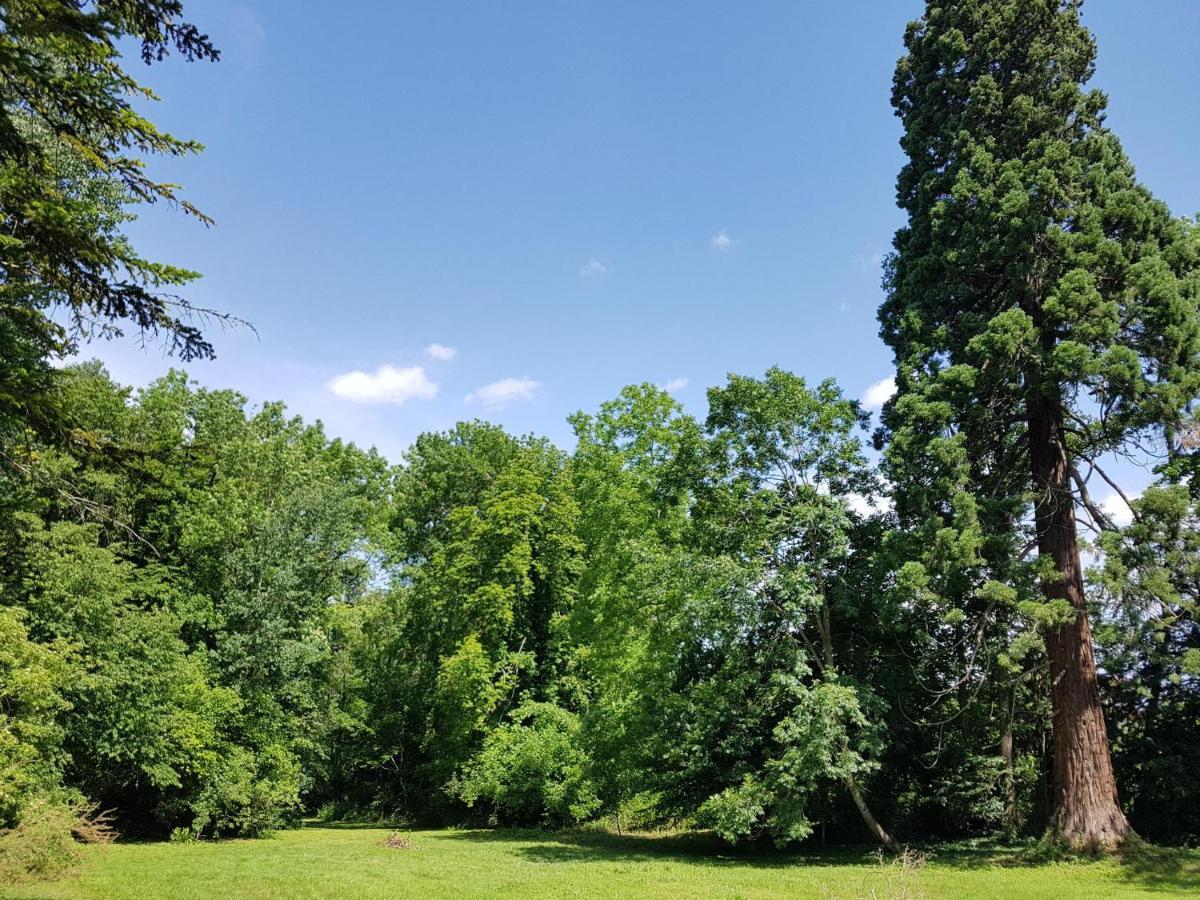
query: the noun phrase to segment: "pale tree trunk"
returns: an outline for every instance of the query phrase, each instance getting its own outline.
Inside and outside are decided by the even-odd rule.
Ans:
[[[847,775],[846,784],[853,800],[864,822],[874,838],[886,848],[893,851],[899,851],[899,845],[893,836],[880,824],[871,811],[856,781],[852,775]]]
[[[1032,474],[1036,500],[1035,521],[1039,558],[1052,560],[1056,576],[1043,580],[1042,589],[1046,600],[1067,600],[1076,611],[1072,621],[1046,634],[1053,713],[1055,805],[1054,828],[1070,848],[1089,851],[1116,849],[1131,830],[1120,807],[1100,697],[1080,561],[1074,503],[1069,484],[1070,463],[1065,452],[1063,414],[1054,401],[1037,395],[1029,399],[1028,418]]]
[[[845,783],[853,801],[868,830],[875,839],[886,848],[893,851],[899,851],[900,847],[897,841],[879,822],[871,811],[857,782],[852,774],[845,776]],[[831,612],[827,600],[822,606],[818,623],[822,641],[824,658],[822,669],[827,679],[835,676],[836,670],[832,638],[832,629]]]

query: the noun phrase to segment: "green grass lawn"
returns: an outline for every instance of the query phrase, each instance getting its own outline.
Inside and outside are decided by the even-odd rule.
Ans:
[[[731,898],[805,897],[826,898],[1008,898],[1061,900],[1157,896],[1200,897],[1200,852],[1165,854],[1136,865],[1111,861],[1029,865],[1013,852],[942,848],[917,875],[905,875],[893,866],[881,868],[869,852],[736,852],[703,836],[617,836],[600,832],[484,831],[406,831],[412,849],[393,849],[383,845],[390,831],[367,826],[309,826],[261,840],[177,845],[153,843],[91,847],[79,873],[56,881],[0,888],[0,896],[15,898],[352,898],[572,897]]]

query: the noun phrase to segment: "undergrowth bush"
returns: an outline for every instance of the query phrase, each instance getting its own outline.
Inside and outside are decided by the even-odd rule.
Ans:
[[[293,756],[280,746],[270,746],[255,754],[246,750],[236,749],[231,752],[191,804],[195,815],[190,828],[196,835],[207,834],[216,837],[257,837],[298,823],[301,810],[299,764]]]
[[[487,737],[481,750],[450,785],[450,791],[470,806],[485,800],[493,807],[492,823],[520,824],[571,825],[586,819],[596,811],[600,804],[586,771],[587,757],[578,742],[579,722],[575,715],[552,704],[529,702],[512,712],[509,720]]]
[[[86,804],[70,803],[38,798],[30,803],[15,826],[0,831],[0,883],[61,876],[72,869],[79,862],[82,844],[108,844],[115,836],[111,826],[109,814]]]

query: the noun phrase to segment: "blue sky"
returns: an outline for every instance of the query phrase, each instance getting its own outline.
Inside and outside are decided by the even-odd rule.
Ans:
[[[917,0],[847,0],[837,3],[334,2],[192,0],[187,11],[224,50],[220,64],[132,65],[163,98],[152,113],[163,126],[208,145],[200,157],[156,163],[154,174],[185,185],[185,194],[218,221],[212,230],[164,209],[151,209],[130,230],[143,254],[204,272],[189,298],[252,320],[258,331],[213,332],[219,359],[186,367],[204,385],[238,388],[256,402],[279,399],[307,418],[321,418],[331,433],[377,447],[394,460],[418,433],[477,415],[569,445],[568,413],[597,406],[629,382],[667,383],[691,410],[704,414],[704,390],[732,371],[756,375],[775,363],[816,380],[832,374],[855,397],[889,374],[890,356],[877,337],[880,261],[901,218],[893,203],[900,131],[889,105],[890,81],[906,21],[921,13]],[[1084,15],[1100,43],[1096,84],[1110,95],[1110,117],[1145,182],[1179,214],[1200,211],[1200,20],[1193,0],[1088,0]],[[127,340],[88,346],[125,383],[144,384],[174,364],[157,348]]]

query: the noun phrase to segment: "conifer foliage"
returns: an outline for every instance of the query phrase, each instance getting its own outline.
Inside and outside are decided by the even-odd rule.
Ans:
[[[1056,826],[1071,845],[1113,847],[1129,830],[1118,801],[1097,682],[1078,541],[1077,515],[1111,528],[1086,491],[1088,472],[1103,470],[1112,455],[1136,451],[1170,463],[1175,435],[1190,425],[1190,403],[1200,390],[1198,233],[1192,223],[1174,217],[1137,179],[1118,139],[1104,124],[1105,95],[1088,88],[1097,48],[1080,19],[1080,0],[928,0],[924,17],[909,26],[894,82],[893,105],[905,128],[902,144],[908,160],[898,179],[898,201],[909,221],[897,234],[880,318],[883,338],[895,352],[898,392],[885,414],[890,472],[899,489],[898,507],[906,523],[942,535],[927,563],[973,573],[977,579],[1013,576],[1027,540],[1037,554],[1042,601],[1010,591],[1004,601],[1021,602],[1021,617],[1045,635],[1054,715]],[[970,592],[961,582],[949,590]]]

